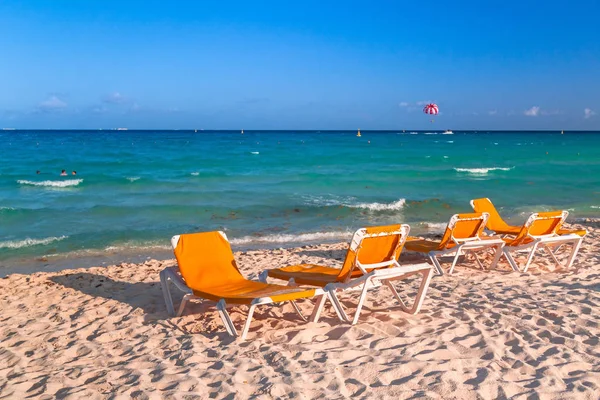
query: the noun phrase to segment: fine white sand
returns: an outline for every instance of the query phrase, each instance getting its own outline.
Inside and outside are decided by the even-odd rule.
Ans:
[[[0,280],[0,399],[47,398],[97,399],[112,398],[307,398],[334,399],[355,396],[362,398],[528,398],[597,399],[600,392],[600,224],[589,222],[589,234],[571,271],[555,270],[547,258],[541,256],[527,273],[513,273],[504,259],[497,270],[480,271],[467,259],[453,276],[434,277],[421,313],[413,316],[401,312],[386,290],[371,292],[358,325],[340,324],[329,306],[318,324],[306,324],[299,320],[289,304],[259,308],[245,343],[228,337],[212,303],[193,303],[182,317],[168,318],[159,283],[159,271],[175,261],[157,261],[26,275],[15,274]],[[261,270],[306,261],[338,266],[344,255],[346,243],[281,250],[236,253],[238,264],[246,276],[255,279]],[[245,321],[246,307],[232,308],[232,318],[238,327]],[[352,313],[357,292],[342,294],[343,302]],[[416,280],[400,284],[407,296],[416,294]],[[400,258],[404,262],[423,261],[418,255],[407,253]],[[308,315],[314,303],[302,300],[301,307]]]

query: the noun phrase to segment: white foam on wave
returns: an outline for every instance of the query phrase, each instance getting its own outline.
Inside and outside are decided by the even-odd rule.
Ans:
[[[107,246],[103,251],[112,252],[139,251],[146,250],[171,250],[173,246],[162,244],[150,243],[146,244],[134,243],[125,243],[118,246]]]
[[[305,196],[304,200],[307,205],[314,206],[327,206],[332,207],[339,206],[351,208],[364,209],[375,211],[382,211],[399,210],[403,208],[406,202],[406,200],[402,198],[390,203],[380,203],[376,202],[370,203],[358,203],[355,197],[343,197],[335,196],[331,197],[315,196]]]
[[[400,199],[391,203],[370,203],[348,204],[347,206],[352,208],[356,208],[367,209],[373,211],[380,211],[399,210],[403,208],[406,202],[406,199]]]
[[[443,233],[447,227],[447,223],[441,222],[425,222],[421,223],[421,225],[426,228],[428,232],[435,233]]]
[[[410,132],[411,135],[416,135],[419,133],[417,132]]]
[[[249,152],[254,155],[258,155],[260,153],[257,151],[252,151],[254,152]]]
[[[447,141],[447,143],[454,143],[454,141]]]
[[[71,180],[49,181],[51,180],[43,181],[35,181],[21,180],[17,180],[17,184],[35,186],[52,187],[67,187],[76,186],[83,182],[83,179],[69,179]]]
[[[0,206],[0,211],[12,211],[16,210],[16,209],[12,207],[8,207],[2,206],[1,208]]]
[[[426,132],[423,134],[428,135],[436,135],[439,133],[435,132]]]
[[[0,248],[19,249],[19,248],[28,247],[39,245],[45,245],[68,238],[68,236],[62,236],[58,237],[52,237],[41,239],[34,239],[28,238],[21,240],[8,241],[0,242]]]
[[[455,171],[460,172],[465,172],[470,174],[479,175],[483,175],[488,174],[489,171],[493,171],[497,170],[504,171],[508,171],[514,168],[515,167],[492,167],[488,168],[454,168]]]
[[[191,172],[191,175],[194,176],[198,176],[199,174],[199,172]]]
[[[316,232],[314,233],[308,233],[295,235],[291,234],[278,234],[259,237],[255,236],[247,236],[239,238],[234,238],[230,239],[230,243],[234,245],[241,245],[253,243],[294,243],[309,242],[321,240],[336,240],[349,239],[353,232]]]
[[[590,208],[596,209],[600,209],[600,206],[590,206]]]
[[[134,182],[140,179],[140,177],[139,176],[135,176],[133,177],[127,177],[125,178],[131,182]]]

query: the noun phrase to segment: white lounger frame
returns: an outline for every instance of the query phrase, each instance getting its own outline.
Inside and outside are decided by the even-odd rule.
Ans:
[[[355,325],[358,321],[359,316],[369,289],[379,287],[382,283],[389,288],[394,296],[399,302],[403,311],[414,315],[419,312],[425,298],[433,272],[432,266],[426,263],[401,266],[395,258],[385,262],[370,264],[361,264],[358,259],[362,242],[365,238],[395,234],[403,235],[397,246],[403,246],[410,231],[409,225],[403,224],[398,231],[381,233],[367,234],[365,227],[356,231],[351,242],[351,248],[355,253],[356,260],[355,267],[361,270],[363,275],[354,279],[349,278],[346,282],[329,283],[323,289],[326,293],[319,297],[310,319],[311,322],[318,322],[326,300],[329,299],[339,319],[343,322],[350,322],[335,292],[339,290],[348,290],[354,288],[361,288],[361,293],[355,314],[351,324]],[[423,276],[420,286],[412,306],[408,307],[404,302],[391,282],[402,279],[414,274],[422,274]],[[259,275],[259,280],[266,282],[269,271],[264,271]],[[294,280],[290,279],[288,284],[295,285]],[[396,254],[396,249],[392,254]]]
[[[472,238],[462,239],[456,238],[452,235],[450,240],[455,243],[455,246],[449,249],[430,251],[428,255],[435,268],[438,275],[443,275],[444,272],[437,257],[455,253],[451,267],[448,273],[452,274],[460,256],[469,254],[470,253],[474,256],[477,263],[483,271],[485,268],[477,256],[476,251],[488,248],[496,248],[495,255],[490,267],[491,269],[495,268],[502,254],[502,250],[505,244],[501,238],[493,239],[482,239],[478,236]],[[489,217],[489,213],[482,213],[482,218],[461,218],[457,215],[453,215],[450,220],[447,229],[453,230],[458,220],[470,220],[483,219],[484,227]]]
[[[177,312],[176,316],[181,316],[188,301],[195,299],[204,299],[201,297],[195,296],[190,288],[186,284],[179,271],[178,266],[164,268],[160,273],[161,286],[169,315],[175,315],[174,307],[168,283],[169,281],[173,282],[178,289],[185,293]],[[269,297],[255,298],[250,305],[247,318],[240,337],[227,311],[228,306],[224,299],[220,299],[216,305],[219,315],[228,334],[234,337],[239,337],[245,341],[255,309],[258,305],[262,305],[276,303]],[[301,312],[294,300],[290,300],[294,309],[303,321],[308,321]],[[176,248],[181,235],[174,235],[171,240],[172,248]],[[327,294],[321,289],[315,289],[315,297],[320,298]],[[225,233],[220,231],[219,233],[227,240]]]
[[[533,240],[526,244],[515,246],[506,245],[503,249],[503,253],[511,266],[516,271],[520,271],[519,267],[512,255],[511,252],[515,252],[524,251],[530,248],[526,264],[521,272],[526,272],[530,265],[535,255],[536,251],[540,248],[544,249],[551,257],[558,267],[566,267],[568,270],[572,265],[581,245],[583,241],[583,237],[574,233],[561,235],[557,234],[537,235],[533,235],[528,232],[528,237]],[[559,247],[565,244],[572,244],[572,250],[565,266],[560,263],[551,247]],[[537,213],[533,213],[528,218],[524,226],[528,229],[536,220],[551,219],[551,217],[545,217],[541,216]],[[562,211],[561,222],[561,227],[568,215],[568,211]]]

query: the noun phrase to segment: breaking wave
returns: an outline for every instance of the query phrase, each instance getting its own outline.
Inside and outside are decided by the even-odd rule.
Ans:
[[[491,171],[497,171],[495,170],[504,171],[508,171],[514,168],[515,167],[492,167],[488,168],[454,168],[455,171],[459,172],[463,172],[476,175],[484,175]]]
[[[292,243],[311,242],[325,239],[326,240],[340,240],[344,239],[346,240],[350,238],[352,234],[351,232],[317,232],[313,233],[308,233],[295,235],[291,234],[279,234],[263,236],[247,236],[240,238],[234,238],[230,239],[230,243],[234,245],[241,245],[253,243]]]
[[[67,187],[76,186],[83,182],[83,179],[69,179],[71,180],[49,181],[51,180],[43,181],[35,181],[21,180],[17,180],[17,184],[35,186],[52,187]]]
[[[39,245],[45,245],[68,238],[68,236],[62,236],[58,237],[52,237],[41,239],[34,239],[28,238],[21,240],[8,241],[0,242],[0,248],[18,249],[21,248],[34,246]]]
[[[400,199],[396,201],[391,203],[376,203],[378,202],[370,203],[349,204],[345,206],[352,208],[356,208],[367,209],[373,211],[381,211],[398,210],[402,209],[405,205],[406,201],[405,199]]]

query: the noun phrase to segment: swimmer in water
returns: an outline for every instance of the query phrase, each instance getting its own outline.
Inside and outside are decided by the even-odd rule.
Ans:
[[[40,174],[40,170],[37,170],[36,173],[37,174],[39,175]]]
[[[63,169],[61,172],[60,176],[67,176],[66,170]]]
[[[72,175],[76,175],[77,174],[75,170],[73,170],[72,173]]]

